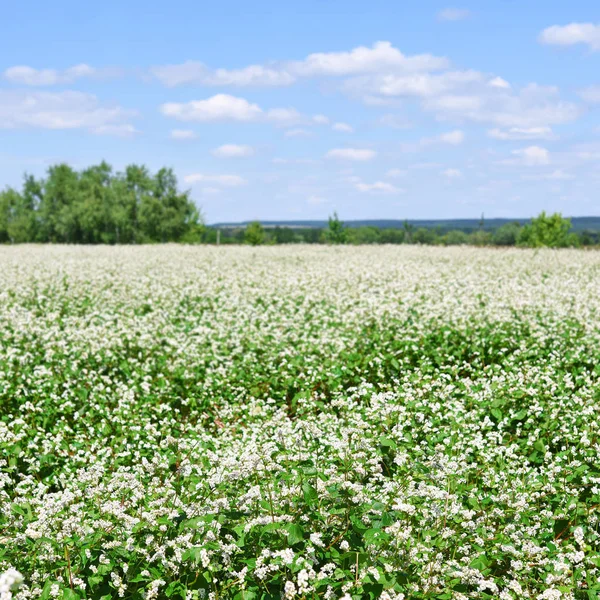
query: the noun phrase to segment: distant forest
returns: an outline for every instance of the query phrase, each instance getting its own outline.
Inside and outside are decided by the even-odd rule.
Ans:
[[[109,164],[104,162],[78,172],[65,163],[51,166],[43,179],[25,175],[21,189],[7,188],[0,192],[0,243],[131,244],[179,242],[188,243],[252,244],[329,243],[358,244],[407,244],[457,245],[462,244],[508,246],[594,246],[600,244],[600,217],[582,217],[569,220],[557,215],[542,215],[532,220],[474,219],[470,220],[420,221],[381,220],[352,222],[344,225],[335,214],[327,221],[275,222],[205,225],[201,214],[187,191],[181,191],[172,169],[163,168],[154,174],[141,165],[130,165],[122,172],[115,172]]]

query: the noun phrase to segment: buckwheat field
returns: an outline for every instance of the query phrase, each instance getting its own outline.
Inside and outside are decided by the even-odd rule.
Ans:
[[[534,251],[423,247],[213,247],[158,246],[134,248],[20,247],[0,248],[0,598],[45,598],[308,599],[597,599],[600,594],[600,364],[600,253],[576,251]]]

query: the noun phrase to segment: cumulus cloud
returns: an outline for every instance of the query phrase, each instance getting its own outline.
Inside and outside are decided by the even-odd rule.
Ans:
[[[82,63],[63,70],[51,69],[36,69],[32,67],[23,65],[14,66],[9,68],[4,71],[4,78],[12,83],[30,86],[48,86],[60,84],[71,83],[77,79],[99,75],[107,70],[101,71],[90,66]]]
[[[393,185],[389,183],[381,181],[377,181],[373,183],[366,183],[359,181],[355,182],[355,188],[360,192],[365,193],[396,194],[403,193],[404,190]]]
[[[448,120],[468,120],[476,122],[487,122],[503,128],[524,128],[547,127],[552,125],[565,123],[575,120],[581,112],[581,108],[574,103],[559,100],[557,88],[550,86],[540,86],[536,84],[530,84],[517,93],[508,90],[487,88],[488,92],[480,91],[474,94],[444,95],[426,99],[423,104],[424,109],[437,113],[438,118]]]
[[[254,153],[254,148],[248,145],[224,144],[219,147],[214,149],[212,152],[213,155],[220,158],[240,158],[252,156]]]
[[[583,100],[589,104],[596,104],[600,103],[600,85],[593,85],[595,86],[590,86],[579,91],[579,95]]]
[[[298,122],[303,118],[300,114],[296,109],[292,108],[277,108],[275,109],[271,109],[267,111],[266,118],[276,123],[284,125],[288,125],[292,123]]]
[[[491,87],[503,89],[508,89],[512,86],[507,81],[502,78],[498,76],[497,76],[488,81],[488,85]]]
[[[161,112],[166,116],[175,118],[182,121],[253,121],[262,117],[264,111],[256,104],[249,103],[246,99],[225,94],[217,94],[205,100],[192,101],[185,103],[165,103],[160,108]]]
[[[292,129],[288,130],[284,133],[285,137],[291,138],[298,137],[310,137],[314,134],[312,132],[305,129],[299,128],[294,128],[296,129]]]
[[[211,70],[202,63],[197,61],[187,61],[179,64],[152,67],[151,72],[160,82],[169,87],[190,84],[213,86],[230,86],[234,87],[257,86],[273,86],[271,87],[290,85],[295,81],[295,77],[285,70],[257,65],[252,65],[239,69],[221,69]]]
[[[97,135],[105,135],[124,138],[128,138],[132,137],[140,132],[131,124],[119,124],[115,125],[107,124],[90,128],[90,132]]]
[[[473,70],[465,71],[449,71],[439,74],[424,73],[406,74],[396,74],[392,73],[351,78],[344,83],[343,89],[353,95],[371,98],[377,94],[385,98],[396,97],[419,97],[423,98],[437,96],[471,84],[482,82],[484,78],[483,74]]]
[[[312,121],[316,124],[323,125],[325,125],[329,124],[330,120],[327,116],[320,114],[312,116]]]
[[[408,151],[414,151],[436,144],[447,144],[456,146],[462,144],[465,139],[465,133],[461,130],[454,130],[432,137],[426,137],[421,139],[416,147],[409,145],[404,148]]]
[[[171,139],[178,140],[190,140],[197,139],[197,134],[193,130],[177,129],[173,129],[170,133]]]
[[[368,161],[374,159],[377,153],[370,149],[342,148],[329,150],[325,156],[325,158],[334,159],[356,161]]]
[[[280,157],[276,157],[271,160],[272,164],[285,165],[292,165],[290,164],[299,165],[313,165],[318,163],[319,161],[312,159],[307,158],[289,159]]]
[[[518,157],[518,161],[527,166],[539,166],[548,165],[550,162],[550,154],[547,149],[539,146],[530,146],[522,149],[515,150],[511,153],[517,157]]]
[[[407,175],[407,171],[405,170],[400,169],[396,168],[394,168],[387,171],[386,176],[390,178],[398,178],[403,177]]]
[[[357,47],[350,51],[340,52],[318,53],[311,54],[302,61],[291,63],[291,70],[299,75],[306,76],[332,75],[337,76],[379,72],[385,70],[398,70],[410,72],[436,70],[446,68],[449,64],[446,58],[425,54],[410,56],[405,55],[388,41],[378,41],[371,47]]]
[[[68,91],[58,93],[42,92],[0,91],[0,128],[22,128],[27,127],[60,130],[61,129],[85,129],[92,132],[122,135],[125,130],[133,131],[133,127],[125,122],[136,115],[135,111],[127,110],[119,106],[108,106],[100,104],[96,96],[80,92]],[[120,128],[110,130],[108,126]]]
[[[442,134],[438,138],[440,142],[452,145],[459,145],[463,143],[465,136],[464,132],[460,130],[456,130]]]
[[[471,16],[471,12],[467,9],[451,8],[447,8],[442,10],[437,13],[437,19],[440,21],[458,21],[466,19]]]
[[[354,131],[353,127],[346,123],[340,122],[332,124],[332,129],[339,132],[348,133],[353,133]]]
[[[600,50],[600,24],[586,23],[573,23],[563,26],[555,25],[547,28],[540,33],[538,40],[544,44],[564,46],[568,46],[578,44],[585,44],[595,51]]]
[[[449,168],[442,171],[441,174],[447,178],[451,179],[455,179],[462,178],[463,176],[462,172],[458,169],[453,168]]]
[[[229,187],[237,187],[245,185],[247,181],[239,175],[231,174],[207,174],[193,173],[184,177],[184,182],[190,185],[195,185],[200,183],[207,184],[214,184]]]
[[[199,61],[187,61],[183,63],[151,67],[150,73],[163,84],[170,87],[187,84],[218,86],[283,86],[293,84],[299,77],[338,76],[374,73],[389,70],[396,72],[409,72],[432,71],[447,68],[449,63],[446,58],[425,54],[410,56],[405,55],[388,41],[378,41],[371,47],[360,46],[349,51],[312,53],[302,60],[281,62],[268,65],[252,65],[239,69],[211,69]]]
[[[513,127],[505,130],[496,128],[488,131],[488,136],[500,140],[531,140],[538,139],[551,140],[557,138],[550,127],[533,127],[529,128],[517,127]]]

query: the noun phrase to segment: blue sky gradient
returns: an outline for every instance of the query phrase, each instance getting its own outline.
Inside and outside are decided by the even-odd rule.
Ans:
[[[5,3],[0,34],[0,185],[19,185],[24,171],[41,176],[51,163],[66,161],[78,169],[105,159],[118,170],[135,161],[154,169],[170,165],[203,211],[208,222],[253,219],[319,219],[337,210],[343,218],[430,218],[489,217],[527,217],[544,210],[573,215],[600,215],[600,119],[600,10],[596,0],[491,0],[453,4],[429,0],[419,2],[311,0],[300,3],[273,2],[108,1],[98,5],[74,1],[38,2]]]

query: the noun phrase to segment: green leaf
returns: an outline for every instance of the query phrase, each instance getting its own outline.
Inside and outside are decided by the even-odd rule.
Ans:
[[[69,588],[65,588],[63,591],[63,600],[78,600],[82,597],[75,591]]]
[[[291,546],[303,540],[304,532],[301,526],[297,524],[290,524],[287,526],[288,534],[288,538],[287,540],[289,545]]]
[[[381,447],[388,448],[397,449],[397,445],[394,440],[391,439],[383,436],[379,438],[379,443]]]
[[[316,489],[311,485],[307,482],[305,482],[302,487],[305,502],[310,506],[314,505],[318,499],[318,493]]]

